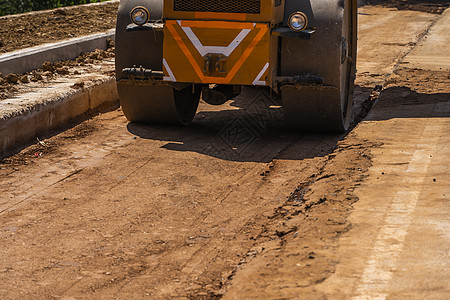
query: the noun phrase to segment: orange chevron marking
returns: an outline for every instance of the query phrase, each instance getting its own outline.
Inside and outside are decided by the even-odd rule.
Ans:
[[[227,76],[226,78],[228,83],[229,82],[230,82],[237,72],[241,67],[253,51],[256,46],[261,40],[266,33],[268,29],[267,26],[261,25],[263,24],[259,24],[255,27],[260,28],[260,29],[259,33],[258,33],[243,54]]]
[[[204,82],[204,77],[203,73],[201,69],[198,65],[194,58],[180,36],[176,30],[174,26],[176,23],[176,21],[167,21],[166,24],[170,32],[181,49],[191,64],[194,68],[195,71],[200,78],[201,81]]]
[[[211,82],[219,84],[228,84],[233,78],[242,66],[258,44],[267,32],[269,28],[264,24],[244,23],[251,28],[255,28],[260,29],[258,33],[250,43],[250,44],[225,78],[205,76],[201,68],[175,28],[176,21],[170,20],[166,20],[166,26],[185,55],[202,83],[207,83]],[[182,27],[196,27],[203,26],[211,28],[210,24],[215,23],[219,25],[221,23],[227,23],[221,25],[228,26],[234,26],[227,22],[217,22],[195,21],[182,21]],[[248,29],[243,27],[221,27],[217,26],[212,28],[237,28]],[[239,24],[233,23],[239,26],[244,26]],[[193,26],[186,26],[191,25]]]

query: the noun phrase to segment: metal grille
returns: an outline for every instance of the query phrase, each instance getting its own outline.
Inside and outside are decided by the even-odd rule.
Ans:
[[[260,14],[261,6],[261,0],[174,0],[174,11],[207,12],[232,13]]]

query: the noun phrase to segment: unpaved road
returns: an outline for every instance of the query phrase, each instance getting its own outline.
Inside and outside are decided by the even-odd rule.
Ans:
[[[448,188],[445,184],[448,162],[443,150],[448,143],[449,70],[402,69],[408,60],[403,59],[441,17],[423,12],[391,10],[381,7],[365,7],[360,10],[359,66],[356,114],[372,104],[367,100],[375,85],[388,84],[368,119],[345,136],[289,133],[281,127],[281,111],[262,91],[246,90],[244,95],[221,107],[202,106],[191,127],[142,126],[127,123],[120,110],[103,114],[44,140],[44,145],[31,146],[4,160],[0,166],[0,299],[345,298],[369,295],[410,295],[407,298],[420,298],[426,293],[448,299],[448,283],[441,278],[447,265],[436,263],[435,278],[439,284],[427,286],[428,273],[413,280],[424,283],[421,289],[391,294],[391,279],[402,274],[394,272],[399,259],[410,263],[407,255],[401,256],[397,247],[387,249],[393,253],[388,260],[388,275],[380,285],[371,285],[371,267],[376,273],[386,269],[377,263],[386,236],[375,234],[391,227],[390,219],[381,213],[391,208],[400,209],[388,194],[404,191],[393,183],[398,182],[403,188],[412,183],[417,189],[412,195],[422,195],[422,187],[437,184],[431,192],[442,215],[434,219],[435,212],[428,211],[427,219],[438,220],[444,229]],[[358,204],[370,211],[375,194],[380,212],[359,217],[351,213]],[[414,198],[416,205],[405,213],[411,226],[400,227],[400,233],[415,227],[414,208],[425,204]],[[417,169],[417,178],[409,182],[402,170],[410,164]],[[437,257],[442,257],[442,237],[437,234],[432,239]],[[422,148],[437,157],[421,168]],[[393,151],[385,169],[378,169],[386,148]],[[406,234],[394,237],[408,249]],[[436,172],[435,181],[428,182],[428,172]],[[382,178],[382,187],[370,183]],[[408,275],[415,266],[400,270]],[[386,186],[386,196],[376,194]],[[342,282],[349,282],[347,291]]]

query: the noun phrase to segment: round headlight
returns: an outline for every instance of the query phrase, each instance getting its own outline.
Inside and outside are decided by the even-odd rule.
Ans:
[[[289,18],[288,24],[291,29],[295,31],[300,31],[304,30],[307,26],[308,25],[308,21],[307,17],[304,13],[300,12],[296,12],[292,14],[291,15]]]
[[[148,10],[144,7],[140,6],[136,7],[131,11],[131,21],[137,25],[141,26],[147,23],[149,19],[149,14]]]

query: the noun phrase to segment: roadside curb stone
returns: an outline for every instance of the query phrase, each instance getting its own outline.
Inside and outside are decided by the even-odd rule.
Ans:
[[[4,74],[15,73],[25,73],[42,67],[44,63],[73,59],[79,56],[81,53],[93,51],[96,49],[106,50],[109,42],[115,39],[115,30],[113,29],[106,32],[94,34],[77,38],[66,40],[61,42],[45,44],[16,51],[6,53],[0,55],[0,72]]]
[[[118,106],[118,99],[115,78],[111,76],[104,76],[99,78],[89,85],[84,85],[80,88],[74,88],[69,86],[62,88],[56,93],[28,104],[23,107],[19,107],[8,110],[0,110],[0,157],[6,155],[13,149],[34,139],[40,135],[43,135],[65,124],[72,119],[84,114],[89,111],[98,109],[101,106],[105,105]],[[10,105],[10,103],[0,103],[4,107]]]

